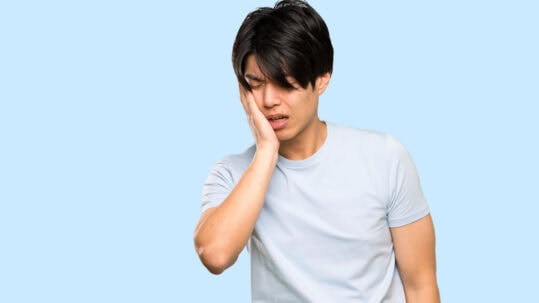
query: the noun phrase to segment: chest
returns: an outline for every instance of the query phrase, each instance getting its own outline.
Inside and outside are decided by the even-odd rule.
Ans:
[[[371,251],[371,247],[379,245],[389,245],[391,240],[387,223],[387,181],[385,176],[367,163],[351,163],[341,164],[337,163],[331,165],[317,166],[301,170],[287,170],[278,167],[274,173],[266,198],[265,204],[255,228],[258,234],[279,246],[284,247],[291,253],[297,252],[305,257],[305,251],[316,251],[316,256],[328,255],[346,257],[342,254],[358,255],[363,251]]]

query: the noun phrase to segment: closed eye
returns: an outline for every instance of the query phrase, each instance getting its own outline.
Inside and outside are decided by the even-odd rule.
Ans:
[[[246,74],[245,77],[246,82],[247,82],[252,89],[254,89],[262,87],[265,83],[266,81],[263,79],[257,76],[249,74]]]
[[[252,88],[250,89],[256,89],[260,88],[265,84],[262,82],[254,81],[249,81],[251,82],[248,82],[250,87]]]

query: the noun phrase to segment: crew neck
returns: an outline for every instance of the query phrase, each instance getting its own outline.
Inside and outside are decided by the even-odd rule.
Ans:
[[[288,168],[295,169],[304,168],[315,164],[321,159],[322,159],[327,152],[329,143],[333,136],[333,130],[334,124],[324,121],[323,121],[326,125],[326,138],[324,142],[318,150],[312,155],[305,159],[299,160],[292,160],[288,159],[283,156],[279,155],[278,161],[277,165]]]

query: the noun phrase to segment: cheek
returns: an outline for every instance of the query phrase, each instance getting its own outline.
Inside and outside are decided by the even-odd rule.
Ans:
[[[263,100],[264,99],[260,98],[255,97],[255,103],[257,106],[261,111],[265,108]]]
[[[262,106],[262,100],[263,102],[262,94],[258,91],[253,90],[252,93],[254,100],[256,104],[259,108]]]
[[[311,97],[312,96],[302,96],[299,98],[297,98],[293,100],[293,105],[294,107],[300,115],[305,116],[311,115],[312,113],[316,111],[316,103],[317,105],[316,99]]]

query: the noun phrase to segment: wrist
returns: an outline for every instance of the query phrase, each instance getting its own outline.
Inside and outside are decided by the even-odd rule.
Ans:
[[[273,167],[277,164],[278,158],[278,145],[277,147],[267,146],[258,146],[257,144],[256,150],[253,161],[266,163]]]

